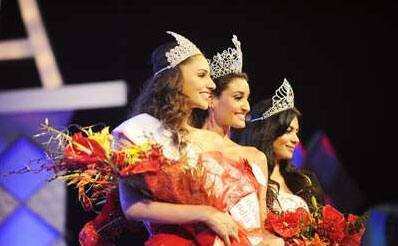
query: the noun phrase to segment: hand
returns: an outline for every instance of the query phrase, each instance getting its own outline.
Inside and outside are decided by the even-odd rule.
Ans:
[[[204,217],[203,222],[223,240],[226,246],[230,246],[231,242],[230,238],[237,240],[239,242],[238,230],[238,226],[234,221],[231,216],[227,213],[221,212],[216,209],[212,207],[208,207],[208,209],[206,209]]]
[[[283,238],[278,237],[271,233],[267,231],[266,231],[264,235],[264,239],[261,245],[262,246],[284,246],[285,244]]]
[[[124,148],[127,148],[135,144],[122,133],[119,133],[119,135],[114,137],[112,144],[112,148],[116,150],[120,150]]]

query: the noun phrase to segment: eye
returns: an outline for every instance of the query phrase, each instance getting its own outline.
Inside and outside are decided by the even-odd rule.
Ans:
[[[209,73],[205,71],[202,71],[198,72],[197,76],[201,78],[203,78],[209,75]]]
[[[243,99],[243,96],[234,96],[234,99],[237,101],[239,101]]]
[[[286,133],[292,133],[293,131],[294,130],[290,127],[289,126],[286,130]]]

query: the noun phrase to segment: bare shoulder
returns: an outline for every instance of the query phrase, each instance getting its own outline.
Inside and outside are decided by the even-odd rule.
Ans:
[[[196,129],[190,133],[188,137],[190,142],[194,145],[200,146],[200,149],[202,149],[202,151],[210,151],[215,149],[223,144],[222,139],[218,134],[208,130],[202,129]]]
[[[268,162],[267,161],[266,155],[261,151],[254,147],[250,146],[242,146],[247,154],[253,158],[253,160],[254,160],[263,164],[264,163]]]

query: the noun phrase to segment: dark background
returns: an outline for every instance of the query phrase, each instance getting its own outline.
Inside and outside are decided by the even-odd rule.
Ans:
[[[235,33],[241,41],[244,58],[244,70],[249,74],[252,91],[252,103],[270,96],[286,77],[295,89],[296,105],[304,114],[301,139],[304,145],[317,130],[325,131],[336,151],[338,158],[366,198],[356,212],[361,212],[377,204],[397,201],[398,191],[396,184],[396,124],[393,118],[395,110],[388,110],[387,105],[392,106],[397,95],[395,91],[397,64],[395,5],[380,1],[362,1],[354,2],[320,1],[306,2],[296,1],[292,4],[283,4],[278,1],[263,4],[244,1],[166,1],[160,3],[153,1],[105,0],[97,1],[38,1],[42,15],[65,84],[72,84],[121,79],[128,81],[130,100],[136,97],[142,83],[150,74],[149,56],[154,47],[171,39],[164,31],[171,30],[188,37],[209,56],[232,45],[230,39]],[[0,62],[0,90],[42,86],[32,58],[24,60]],[[27,37],[18,11],[16,1],[2,0],[0,10],[0,40]],[[83,125],[100,122],[114,127],[127,117],[129,107],[76,111],[73,122]],[[73,224],[80,228],[82,212],[76,201],[69,201],[69,225]]]

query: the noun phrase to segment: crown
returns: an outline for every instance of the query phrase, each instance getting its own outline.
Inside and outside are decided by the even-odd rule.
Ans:
[[[177,66],[177,65],[193,55],[202,54],[202,52],[189,40],[183,36],[179,34],[169,31],[165,32],[171,35],[176,39],[177,45],[173,48],[166,52],[165,55],[169,64],[169,65],[161,69],[154,74],[154,76],[156,76],[163,71]]]
[[[232,41],[236,48],[229,48],[221,53],[217,53],[210,61],[210,76],[214,79],[233,73],[241,73],[243,64],[242,56],[241,45],[236,35],[233,35]]]
[[[292,88],[286,78],[285,78],[281,86],[276,90],[274,95],[272,98],[272,105],[267,111],[263,113],[261,117],[254,119],[250,121],[253,122],[259,120],[263,120],[271,116],[280,112],[294,107],[294,93]]]

